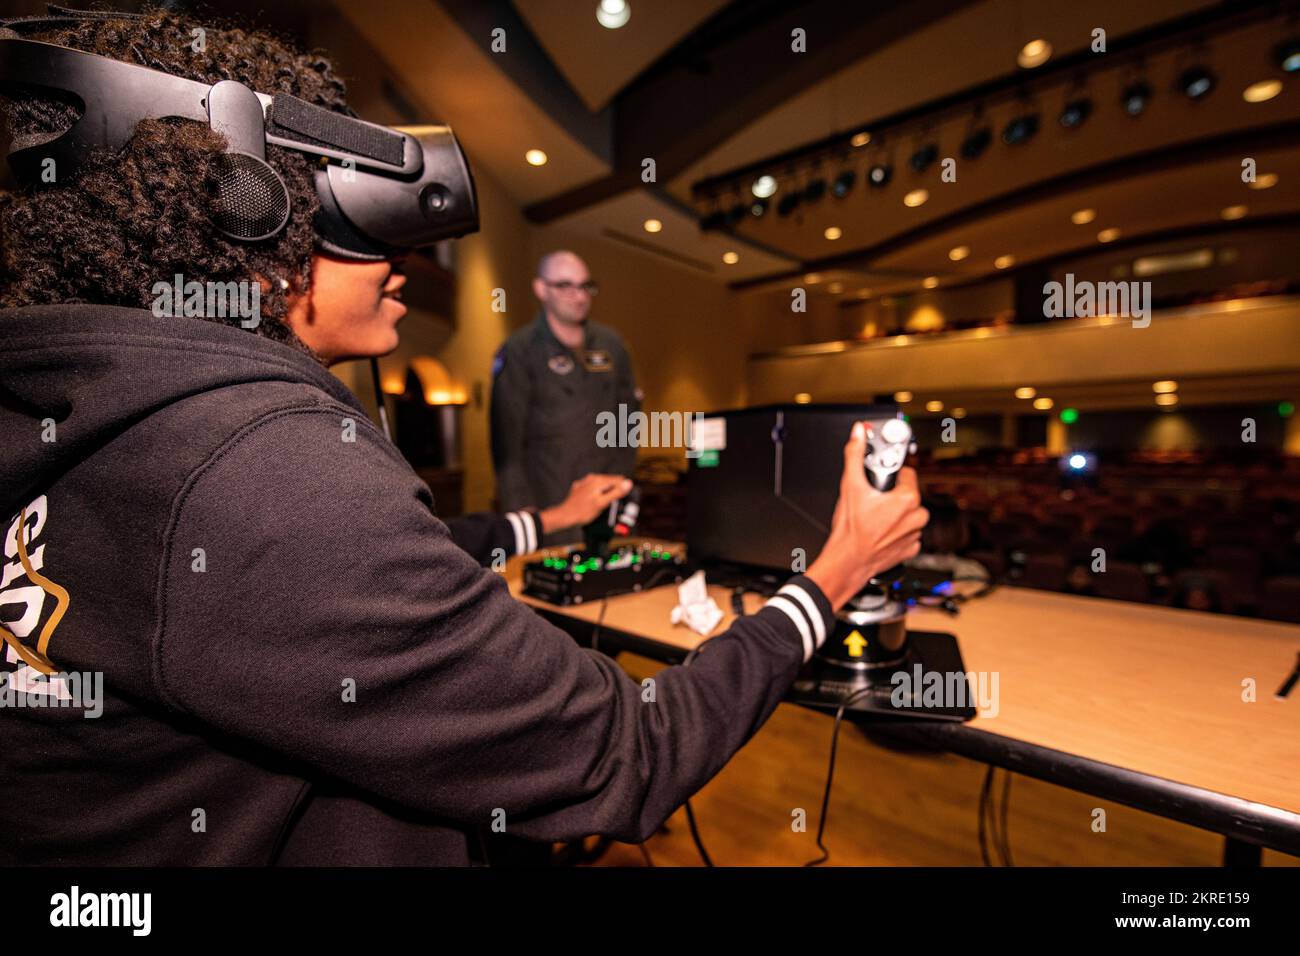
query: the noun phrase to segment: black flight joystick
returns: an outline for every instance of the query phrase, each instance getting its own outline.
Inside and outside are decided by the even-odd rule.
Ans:
[[[816,654],[817,659],[850,684],[888,684],[891,675],[907,663],[909,651],[906,627],[906,604],[894,598],[890,585],[895,576],[892,569],[876,576],[837,613],[837,626]],[[867,479],[878,491],[887,492],[894,487],[907,455],[915,452],[916,446],[910,426],[899,417],[867,428],[868,448],[864,463]]]
[[[611,539],[616,536],[625,536],[630,535],[637,522],[639,514],[640,488],[633,486],[632,490],[626,496],[610,504],[609,508],[590,523],[583,527],[584,551],[588,557],[598,557],[603,560],[609,557]]]

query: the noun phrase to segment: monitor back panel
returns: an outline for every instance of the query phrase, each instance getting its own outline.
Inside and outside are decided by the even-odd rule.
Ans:
[[[705,416],[688,467],[688,550],[691,561],[791,570],[798,549],[802,549],[806,566],[818,554],[827,534],[837,497],[843,464],[843,448],[855,420],[878,424],[898,414],[896,407],[885,405],[794,405],[727,411]]]

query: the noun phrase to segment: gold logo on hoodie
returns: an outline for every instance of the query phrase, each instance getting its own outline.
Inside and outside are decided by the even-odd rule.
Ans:
[[[25,539],[27,509],[23,508],[20,512],[14,544],[22,568],[31,582],[43,591],[55,597],[57,606],[40,633],[35,650],[28,648],[8,626],[0,624],[0,635],[27,665],[45,675],[55,674],[59,670],[48,656],[48,645],[53,634],[65,614],[70,603],[70,596],[67,590],[39,573],[34,567],[27,552]]]

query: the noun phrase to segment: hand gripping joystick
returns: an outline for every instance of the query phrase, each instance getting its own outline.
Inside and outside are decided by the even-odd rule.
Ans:
[[[897,480],[897,475],[909,452],[914,453],[916,446],[910,426],[901,419],[891,419],[878,426],[867,425],[868,449],[864,464],[868,480],[873,487],[882,492],[891,491]]]
[[[816,653],[818,663],[836,673],[853,675],[850,681],[883,682],[907,661],[906,603],[895,597],[888,573],[874,578],[838,612],[835,631]],[[908,454],[916,451],[911,427],[901,419],[890,419],[876,425],[867,425],[867,451],[864,462],[865,473],[870,484],[879,491],[888,492],[895,486],[898,474]]]

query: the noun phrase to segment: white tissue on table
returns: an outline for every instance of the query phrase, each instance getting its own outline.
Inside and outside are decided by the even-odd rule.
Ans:
[[[678,585],[679,605],[672,610],[670,617],[673,624],[684,623],[694,631],[706,637],[723,618],[724,614],[714,599],[708,595],[704,571],[698,571],[693,575]]]

